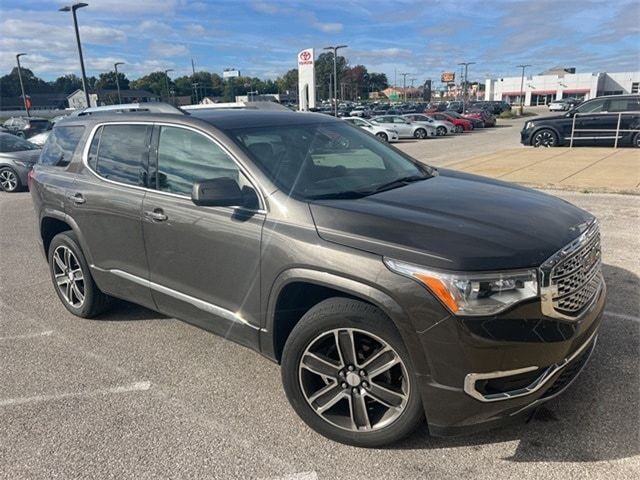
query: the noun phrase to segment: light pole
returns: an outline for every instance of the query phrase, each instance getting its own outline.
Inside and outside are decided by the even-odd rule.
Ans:
[[[20,57],[26,55],[26,53],[20,53],[16,55],[16,57],[19,80],[23,101],[24,106],[27,116],[30,117],[30,112],[27,103],[23,81],[21,73]]]
[[[122,104],[121,94],[120,90],[118,72],[118,65],[122,65],[125,63],[123,62],[116,62],[115,64],[114,62],[115,76],[117,90],[118,100],[118,104]]]
[[[171,72],[175,70],[173,69],[166,69],[165,71],[164,69],[165,79],[165,83],[167,94],[167,102],[169,102],[170,96],[169,85],[169,81],[168,72]]]
[[[475,64],[475,62],[461,62],[457,64],[464,67],[464,74],[463,95],[463,101],[467,101],[468,79],[468,66],[471,65]]]
[[[90,107],[89,92],[88,94],[86,74],[83,57],[79,32],[77,20],[76,10],[85,7],[89,4],[80,2],[71,5],[60,8],[59,11],[67,12],[71,10],[73,18],[75,32],[80,63],[82,76],[82,83],[87,107]]]
[[[520,94],[520,105],[519,109],[521,117],[523,115],[524,93],[524,85],[525,69],[528,67],[533,66],[529,64],[522,64],[517,67],[522,69],[521,81]]]
[[[334,68],[333,87],[334,93],[334,114],[337,119],[338,102],[337,101],[337,85],[338,81],[337,76],[337,51],[342,48],[347,48],[347,45],[339,45],[337,46],[333,46],[325,47],[324,50],[332,50],[333,52]]]
[[[400,74],[403,78],[403,87],[404,101],[406,104],[406,78],[409,73],[400,73]]]

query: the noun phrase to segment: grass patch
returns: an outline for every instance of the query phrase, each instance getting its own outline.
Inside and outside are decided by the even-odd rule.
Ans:
[[[512,119],[516,118],[525,117],[537,116],[537,114],[533,112],[530,112],[524,111],[522,115],[519,115],[518,110],[517,108],[511,109],[513,110],[502,112],[498,117],[498,118],[503,119]]]

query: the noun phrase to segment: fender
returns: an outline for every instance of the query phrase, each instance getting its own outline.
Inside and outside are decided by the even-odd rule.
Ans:
[[[86,240],[79,227],[73,218],[62,211],[45,207],[40,216],[39,228],[41,242],[42,240],[42,223],[45,218],[51,218],[59,220],[68,224],[78,240],[83,253],[89,265],[93,265],[93,259]],[[48,252],[44,252],[44,244],[43,247],[45,258],[48,258]]]
[[[275,311],[278,298],[284,287],[295,282],[305,282],[338,290],[346,294],[356,297],[373,304],[382,310],[391,320],[401,335],[417,372],[421,374],[426,369],[428,364],[414,327],[407,315],[399,304],[387,294],[365,283],[326,272],[307,268],[291,268],[281,273],[275,280],[272,286],[268,301],[265,325],[261,332],[261,346],[262,354],[271,359],[276,359],[273,333],[274,331]]]

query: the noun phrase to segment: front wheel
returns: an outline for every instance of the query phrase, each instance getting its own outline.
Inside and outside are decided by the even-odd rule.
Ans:
[[[10,193],[14,192],[21,188],[21,183],[19,177],[13,169],[9,167],[0,168],[0,188],[4,191]]]
[[[364,447],[377,447],[397,441],[407,436],[422,423],[424,416],[416,379],[407,351],[399,334],[389,319],[381,310],[367,303],[345,298],[332,298],[321,302],[308,311],[294,328],[286,343],[282,358],[282,378],[285,391],[292,406],[305,423],[324,436],[342,443]]]
[[[421,128],[418,128],[414,133],[414,137],[418,139],[424,139],[427,137],[427,133],[425,129]]]
[[[456,133],[463,133],[464,130],[462,126],[458,125],[454,127],[456,128],[455,129]]]
[[[383,132],[380,132],[376,134],[376,137],[381,140],[385,142],[388,142],[388,138],[387,134]]]
[[[436,132],[438,136],[445,136],[447,133],[447,131],[445,127],[443,126],[438,126]]]
[[[553,147],[557,146],[558,142],[557,136],[552,130],[548,129],[542,129],[535,134],[532,140],[532,146],[537,147]]]
[[[632,144],[635,148],[640,148],[640,133],[636,133],[633,139]]]

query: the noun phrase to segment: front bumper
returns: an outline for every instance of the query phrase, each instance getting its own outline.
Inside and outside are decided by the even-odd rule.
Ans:
[[[418,335],[427,357],[430,372],[419,375],[419,383],[431,434],[442,436],[463,434],[521,420],[536,407],[564,391],[580,372],[588,360],[595,346],[606,299],[605,283],[588,309],[577,319],[571,322],[545,317],[542,313],[539,301],[534,301],[493,317],[474,318],[450,317]]]
[[[531,145],[532,136],[533,130],[531,129],[522,129],[520,133],[520,142],[522,145],[529,146]]]

